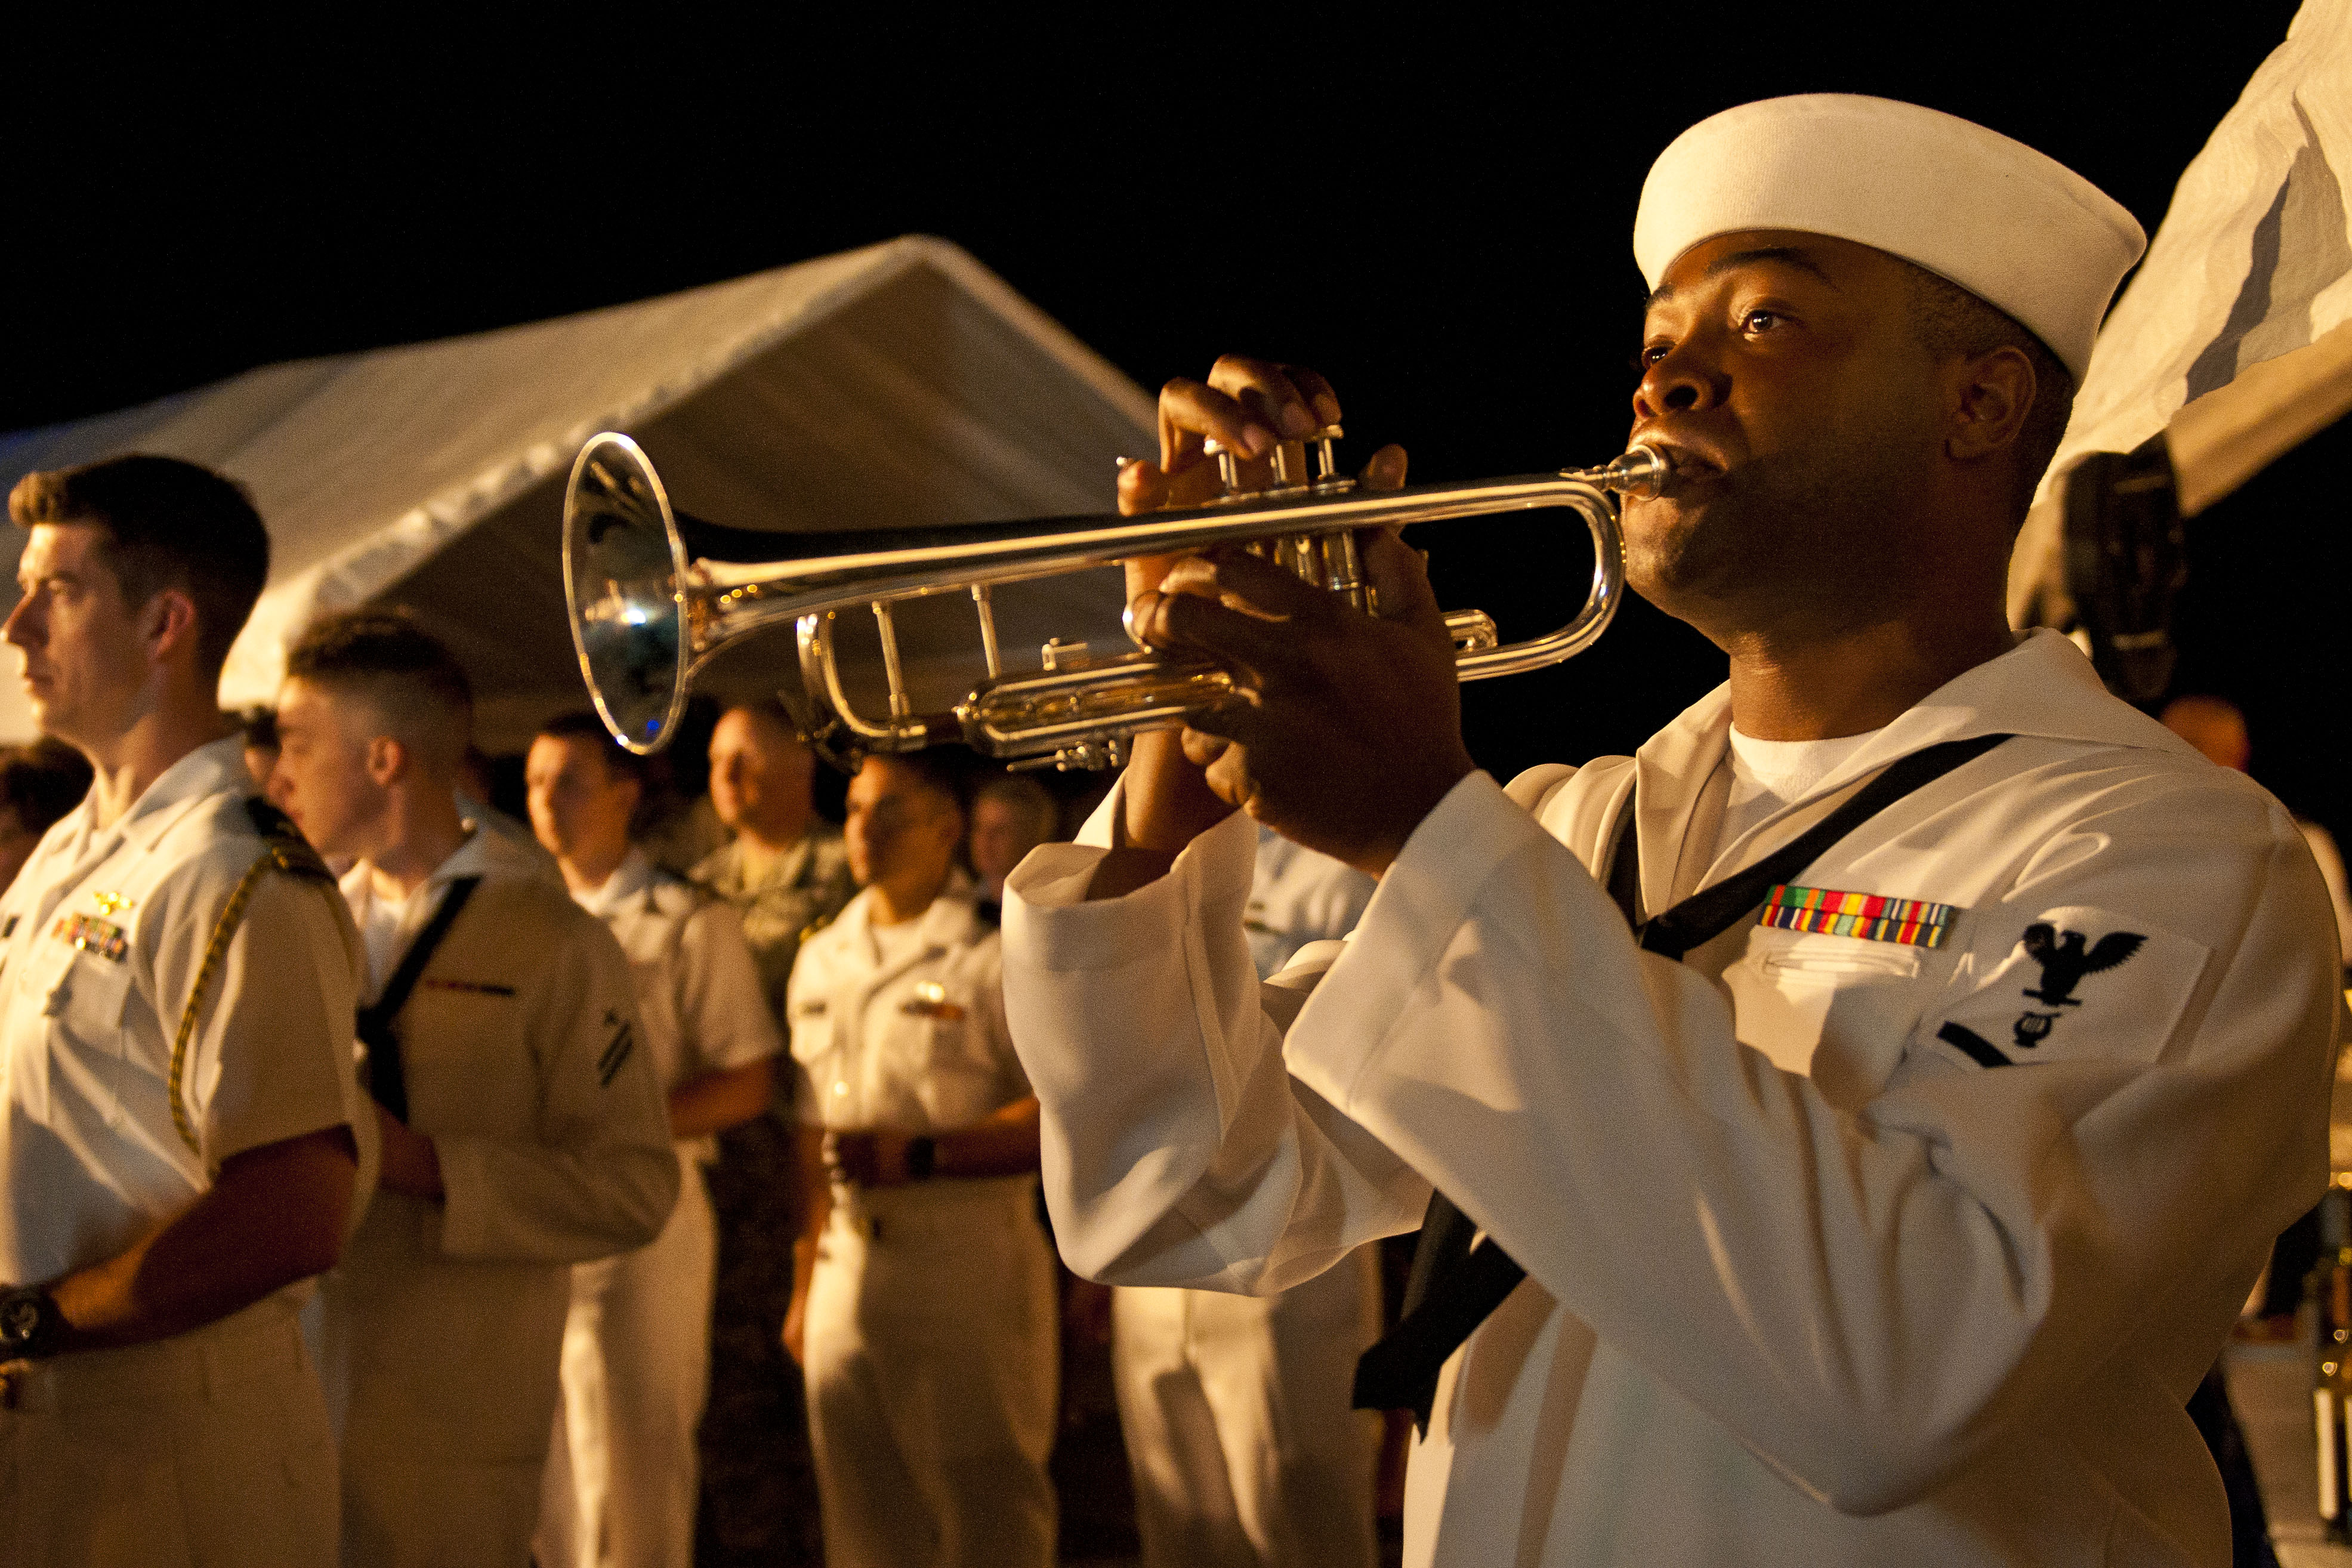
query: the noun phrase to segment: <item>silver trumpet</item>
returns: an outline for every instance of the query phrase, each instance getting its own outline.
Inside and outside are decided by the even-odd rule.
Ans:
[[[709,523],[675,510],[654,468],[633,439],[613,432],[593,437],[575,460],[565,499],[563,552],[570,624],[584,679],[603,719],[624,747],[646,754],[668,742],[697,671],[726,646],[783,621],[795,622],[803,694],[781,693],[819,753],[845,767],[865,752],[902,752],[956,739],[1016,766],[1101,767],[1119,764],[1133,734],[1173,726],[1231,698],[1239,680],[1223,665],[1143,649],[1107,658],[1049,642],[1038,670],[1007,669],[990,603],[993,585],[1239,542],[1374,613],[1353,531],[1562,507],[1578,513],[1591,535],[1595,567],[1581,609],[1553,633],[1501,645],[1492,618],[1476,609],[1447,613],[1463,681],[1548,668],[1591,647],[1613,617],[1622,595],[1622,555],[1616,496],[1661,494],[1673,471],[1664,449],[1638,444],[1602,468],[1375,492],[1335,471],[1332,427],[1275,448],[1268,485],[1249,490],[1234,453],[1216,451],[1226,492],[1216,503],[1192,510],[818,534],[749,531]],[[891,614],[895,603],[951,591],[971,596],[987,676],[950,712],[914,712],[908,698]],[[862,605],[877,622],[888,692],[888,714],[860,713],[847,697],[834,646],[836,616]]]

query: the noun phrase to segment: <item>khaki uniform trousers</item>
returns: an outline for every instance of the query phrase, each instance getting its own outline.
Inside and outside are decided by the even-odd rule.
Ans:
[[[1165,1288],[1119,1288],[1113,1296],[1113,1381],[1134,1480],[1144,1568],[1370,1568],[1377,1561],[1373,1507],[1380,1418],[1350,1408],[1355,1362],[1380,1332],[1378,1248],[1366,1245],[1316,1278],[1272,1299]]]
[[[337,1555],[337,1456],[322,1394],[292,1308],[272,1297],[221,1321],[170,1339],[120,1350],[86,1352],[12,1369],[0,1399],[0,1564],[26,1568],[322,1568]]]
[[[1034,1176],[939,1183],[861,1194],[838,1189],[812,1276],[804,1331],[810,1420],[828,1568],[1050,1568],[1055,1546],[1057,1508],[1045,1467],[1055,1428],[1058,1394],[1057,1316],[1053,1263],[1034,1208]]]
[[[530,1543],[538,1515],[543,1459],[443,1461],[427,1457],[363,1455],[364,1477],[345,1492],[342,1568],[507,1568],[530,1563]]]
[[[691,1568],[698,1488],[698,1431],[708,1391],[717,1229],[701,1166],[684,1153],[679,1200],[659,1237],[641,1249],[573,1268],[562,1362],[562,1395],[556,1413],[534,1555],[541,1568]]]

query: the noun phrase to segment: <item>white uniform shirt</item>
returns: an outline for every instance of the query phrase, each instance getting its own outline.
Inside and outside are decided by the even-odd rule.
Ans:
[[[975,915],[970,881],[960,876],[917,920],[876,934],[870,889],[854,899],[836,921],[803,942],[788,990],[793,1053],[799,1071],[795,1103],[802,1121],[833,1127],[892,1126],[927,1132],[968,1126],[1031,1093],[1004,1023],[1000,931]]]
[[[355,944],[331,887],[273,868],[260,875],[220,962],[182,1067],[181,1100],[199,1147],[192,1151],[176,1130],[171,1101],[173,1047],[195,977],[231,891],[266,849],[246,804],[254,793],[235,736],[198,748],[164,771],[114,825],[100,831],[89,799],[50,828],[0,903],[0,1283],[43,1281],[114,1256],[204,1194],[221,1162],[236,1153],[353,1121],[361,1107],[352,1066]]]
[[[1262,826],[1258,831],[1255,868],[1244,921],[1254,964],[1262,978],[1278,973],[1307,942],[1339,937],[1354,928],[1375,888],[1372,879],[1340,861],[1295,844]]]
[[[1800,874],[1805,888],[1920,901],[1885,938],[1941,921],[1936,944],[1744,921],[1679,963],[1640,952],[1592,875],[1632,795],[1645,914],[1667,907],[1693,818],[1727,747],[1728,692],[1718,689],[1630,758],[1459,784],[1408,841],[1349,942],[1314,947],[1261,992],[1240,930],[1255,834],[1237,817],[1191,845],[1167,877],[1121,900],[1083,903],[1099,847],[1046,847],[1010,879],[1008,1009],[1044,1105],[1045,1184],[1065,1254],[1081,1273],[1124,1281],[1277,1290],[1367,1238],[1414,1226],[1434,1181],[1530,1276],[1449,1362],[1407,1484],[1408,1564],[2227,1563],[2225,1500],[2183,1404],[2212,1361],[2275,1234],[2321,1190],[2336,975],[2320,879],[2284,809],[2110,696],[2064,639],[2039,633],[1905,712],[1790,807],[1730,837],[1699,882],[1713,882],[1794,838],[1895,756],[1988,731],[2018,736],[1879,815]],[[1085,836],[1105,843],[1117,793]]]
[[[573,898],[613,932],[629,961],[645,1039],[665,1095],[705,1076],[751,1065],[780,1055],[783,1047],[736,910],[689,882],[657,868],[642,849],[633,848],[600,888]],[[715,1154],[715,1140],[703,1136],[684,1145],[701,1158]]]

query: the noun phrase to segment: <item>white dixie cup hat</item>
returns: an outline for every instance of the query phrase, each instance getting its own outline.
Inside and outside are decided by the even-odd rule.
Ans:
[[[1634,226],[1634,256],[1651,289],[1689,247],[1720,234],[1759,229],[1799,230],[1860,243],[1907,260],[1956,284],[2011,316],[2041,340],[2081,384],[2101,319],[2119,281],[2146,248],[2145,234],[2130,213],[2082,176],[2030,147],[1970,121],[1916,105],[1858,95],[1811,94],[1762,100],[1726,110],[1684,131],[1659,156],[1645,180]]]

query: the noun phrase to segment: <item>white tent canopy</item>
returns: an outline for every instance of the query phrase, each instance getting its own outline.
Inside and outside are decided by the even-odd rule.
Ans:
[[[961,250],[935,237],[911,237],[664,298],[452,340],[265,367],[141,407],[0,438],[0,480],[136,450],[178,457],[213,467],[248,486],[273,537],[271,581],[223,677],[225,707],[272,700],[289,644],[317,614],[371,602],[407,604],[458,652],[478,687],[484,744],[510,748],[549,712],[585,702],[568,638],[559,564],[561,491],[575,452],[596,431],[623,429],[641,440],[682,509],[734,526],[795,532],[946,523],[1108,509],[1116,454],[1150,450],[1153,408],[1143,392]],[[1099,574],[1006,591],[997,607],[1008,640],[1117,636],[1118,580]],[[938,613],[901,622],[919,687],[947,691],[979,656],[960,647],[967,628]],[[775,646],[722,657],[711,684],[734,691],[784,677],[788,636]],[[0,681],[0,740],[28,737],[32,723],[15,680]]]

